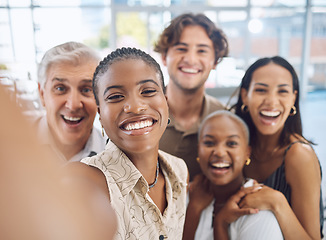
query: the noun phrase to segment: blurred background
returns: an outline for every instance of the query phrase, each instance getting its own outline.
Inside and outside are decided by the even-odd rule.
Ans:
[[[98,50],[103,57],[116,47],[129,46],[139,48],[151,54],[161,64],[160,56],[153,51],[153,45],[161,32],[173,17],[186,12],[203,13],[224,30],[229,40],[230,46],[230,54],[212,71],[206,84],[207,92],[226,102],[239,84],[246,69],[254,61],[261,57],[279,55],[287,59],[295,68],[299,76],[301,88],[301,102],[304,132],[305,136],[316,143],[315,149],[322,165],[326,170],[326,131],[324,127],[326,120],[326,0],[164,0],[0,0],[0,84],[6,86],[18,104],[28,110],[26,115],[39,113],[42,109],[38,98],[36,73],[38,64],[47,49],[67,41],[77,41],[82,42]],[[323,194],[326,194],[326,181],[324,176],[323,181]],[[167,71],[162,67],[165,76]]]

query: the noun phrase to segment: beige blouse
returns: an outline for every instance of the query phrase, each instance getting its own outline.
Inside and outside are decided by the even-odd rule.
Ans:
[[[183,160],[162,151],[159,151],[160,166],[164,175],[166,184],[166,191],[167,207],[162,215],[159,209],[148,194],[149,188],[147,182],[130,160],[113,142],[109,141],[104,151],[93,157],[83,159],[82,162],[100,169],[105,175],[107,182],[111,200],[111,204],[117,215],[118,221],[118,229],[114,239],[116,240],[137,239],[151,240],[156,239],[161,240],[165,239],[172,240],[182,239],[183,228],[185,219],[186,207],[187,167]]]

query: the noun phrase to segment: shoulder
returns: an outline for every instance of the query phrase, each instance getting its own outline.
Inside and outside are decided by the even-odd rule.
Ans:
[[[82,185],[85,190],[91,193],[95,191],[100,191],[104,194],[108,196],[108,191],[105,177],[103,173],[97,168],[88,165],[81,162],[68,162],[64,167],[61,175],[61,179],[64,185],[70,186],[73,185]]]
[[[317,156],[314,150],[310,144],[305,140],[303,138],[299,138],[291,137],[291,142],[285,153],[285,155],[286,163],[290,164],[294,162],[297,163],[299,162],[305,164],[303,163],[308,163],[312,161],[316,161],[318,162]]]
[[[117,220],[113,209],[110,204],[110,197],[107,190],[103,185],[105,180],[101,177],[101,173],[94,168],[80,162],[71,162],[64,166],[62,170],[61,183],[63,193],[69,200],[71,204],[67,210],[75,216],[79,216],[71,221],[75,221],[73,225],[79,227],[79,232],[81,226],[86,226],[85,223],[90,229],[85,230],[84,235],[82,239],[90,239],[95,237],[97,239],[112,239],[117,229]]]
[[[247,240],[252,239],[268,239],[272,240],[279,239],[283,239],[283,235],[277,220],[274,214],[270,211],[266,210],[261,210],[257,214],[247,215],[241,217],[230,225],[230,233],[231,237],[235,237],[235,239],[243,239]]]
[[[216,98],[210,95],[206,94],[205,95],[205,108],[210,112],[217,110],[220,110],[225,109],[225,106]]]
[[[182,182],[187,179],[188,175],[188,169],[186,164],[184,160],[161,150],[159,150],[159,155],[162,160],[167,166],[168,170],[173,172],[177,177],[180,177],[180,179]]]
[[[296,140],[291,142],[290,146],[284,156],[285,160],[285,166],[286,176],[287,180],[290,184],[299,183],[299,180],[305,181],[310,179],[315,176],[318,180],[320,177],[320,166],[319,161],[315,152],[311,146],[305,141],[296,139]]]
[[[187,168],[186,164],[183,159],[180,158],[170,154],[164,151],[160,150],[159,149],[159,153],[160,157],[164,159],[164,161],[165,161],[170,164],[177,167],[178,168],[185,169]]]

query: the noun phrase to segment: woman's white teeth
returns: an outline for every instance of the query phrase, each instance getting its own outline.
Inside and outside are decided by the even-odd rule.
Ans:
[[[151,126],[153,125],[153,121],[147,120],[144,121],[131,123],[130,123],[125,126],[125,129],[129,131],[130,130],[135,130],[140,129]]]
[[[223,168],[230,167],[230,163],[218,162],[217,163],[213,163],[212,166],[216,168]]]
[[[188,73],[196,73],[199,71],[197,69],[189,68],[181,68],[182,71]]]
[[[70,121],[78,121],[82,118],[80,117],[73,117],[63,116],[64,119]]]
[[[277,117],[280,113],[280,111],[261,111],[261,114],[268,117]]]

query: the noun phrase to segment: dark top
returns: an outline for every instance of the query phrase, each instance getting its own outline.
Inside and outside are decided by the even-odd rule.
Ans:
[[[285,196],[290,206],[291,206],[291,189],[290,185],[286,182],[285,171],[285,158],[288,151],[291,147],[293,144],[298,143],[307,144],[307,143],[300,141],[295,141],[288,146],[284,152],[283,161],[280,167],[273,172],[263,183],[268,186],[283,193]],[[323,238],[323,234],[324,216],[324,210],[322,198],[322,191],[320,188],[320,228],[321,238]]]

